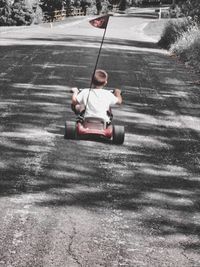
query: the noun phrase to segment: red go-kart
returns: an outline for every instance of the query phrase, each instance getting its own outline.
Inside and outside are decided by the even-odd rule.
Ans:
[[[97,118],[89,117],[88,118],[84,118],[75,122],[66,121],[65,126],[65,131],[64,138],[67,139],[75,139],[98,140],[110,140],[113,144],[117,144],[118,145],[123,144],[124,140],[125,134],[124,126],[114,125],[112,123],[108,124],[101,118]]]

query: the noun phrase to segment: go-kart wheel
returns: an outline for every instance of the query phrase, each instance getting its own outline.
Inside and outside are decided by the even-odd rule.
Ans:
[[[67,139],[76,139],[77,135],[77,127],[76,129],[77,125],[76,122],[67,122],[66,120],[65,125],[65,131],[64,138]]]
[[[125,133],[124,126],[119,126],[113,125],[113,143],[116,144],[123,144],[124,140]]]

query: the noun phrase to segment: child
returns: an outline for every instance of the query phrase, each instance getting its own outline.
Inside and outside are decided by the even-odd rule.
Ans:
[[[98,69],[100,70],[96,70],[92,81],[92,88],[90,89],[86,89],[82,90],[79,94],[79,92],[78,88],[74,88],[72,89],[73,93],[72,98],[72,106],[75,113],[79,113],[84,110],[84,117],[96,117],[104,119],[104,121],[109,122],[109,118],[108,113],[109,110],[111,105],[117,104],[121,104],[122,102],[121,92],[119,89],[115,89],[114,94],[111,92],[104,89],[104,87],[107,83],[108,78],[108,74],[103,70]]]

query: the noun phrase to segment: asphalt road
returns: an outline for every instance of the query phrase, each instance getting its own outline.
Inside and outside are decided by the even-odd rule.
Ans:
[[[70,86],[87,87],[89,83],[103,31],[89,26],[87,18],[70,20],[66,23],[38,26],[22,30],[2,31],[0,35],[0,55],[1,59],[0,72],[0,154],[0,267],[52,267],[139,266],[185,266],[189,267],[200,266],[200,204],[199,200],[200,170],[199,164],[200,152],[199,136],[200,130],[199,106],[200,100],[199,87],[193,83],[198,77],[175,58],[171,57],[164,51],[158,49],[156,45],[156,36],[145,35],[144,31],[151,20],[123,16],[111,18],[100,60],[99,67],[106,69],[109,74],[108,88],[121,88],[123,92],[124,104],[113,111],[115,124],[125,125],[126,132],[125,142],[123,146],[87,141],[67,141],[63,139],[65,120],[74,120],[75,117],[70,109]]]

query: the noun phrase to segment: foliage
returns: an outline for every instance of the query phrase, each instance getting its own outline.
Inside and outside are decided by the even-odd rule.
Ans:
[[[46,12],[51,12],[57,10],[61,10],[64,4],[66,4],[66,0],[65,2],[61,0],[41,0],[40,3],[40,5],[43,11]],[[70,1],[68,1],[69,3],[70,5]]]
[[[0,9],[0,26],[10,26],[14,25],[18,26],[25,25],[30,25],[32,22],[34,17],[33,12],[34,11],[30,9],[26,6],[24,1],[22,0],[15,0],[13,4],[7,1],[3,1],[1,0],[0,3],[1,8]]]
[[[193,18],[198,18],[200,21],[200,1],[198,0],[179,0],[178,3],[178,4],[181,8],[182,12],[187,16],[191,16]]]
[[[120,1],[122,0],[109,0],[109,3],[115,5],[121,4],[120,3]]]
[[[186,31],[181,35],[179,39],[171,46],[170,51],[174,53],[182,60],[188,64],[194,66],[200,73],[200,29],[198,25],[194,24]]]
[[[163,32],[160,40],[158,43],[158,45],[162,47],[162,48],[169,49],[171,45],[177,41],[177,39],[179,39],[181,35],[189,29],[193,23],[191,19],[187,18],[182,18],[180,19],[172,19],[167,22]]]
[[[101,1],[99,0],[87,0],[86,2],[87,10],[87,14],[89,15],[96,14],[100,15],[101,14],[106,14],[109,10],[111,6],[110,1],[106,0]],[[84,0],[83,2],[85,2]]]
[[[161,47],[169,49],[173,53],[177,55],[182,61],[189,65],[194,66],[196,70],[200,71],[200,30],[199,21],[195,18],[200,16],[199,11],[200,3],[195,0],[187,0],[179,2],[179,6],[182,6],[182,11],[187,17],[179,19],[175,19],[169,20],[165,27],[160,40],[158,43]],[[185,8],[183,10],[183,3]]]
[[[101,12],[102,8],[101,0],[96,0],[96,4],[97,14],[98,16]]]
[[[0,0],[0,8],[2,8],[7,5],[8,5],[7,1],[5,0]]]
[[[62,8],[67,9],[75,7],[79,8],[80,7],[84,10],[87,6],[87,13],[90,14],[95,14],[99,15],[99,14],[108,12],[109,9],[111,4],[117,4],[121,5],[122,9],[124,9],[126,5],[127,0],[101,0],[40,0],[40,7],[42,8],[43,12],[46,12],[51,13],[56,10],[61,10]]]
[[[125,0],[121,0],[119,5],[119,9],[123,11],[126,9],[127,1]]]
[[[87,14],[104,14],[108,12],[112,6],[110,4],[118,4],[120,9],[121,10],[125,10],[128,0],[40,0],[30,1],[29,7],[25,4],[25,0],[14,0],[13,4],[13,0],[0,0],[0,26],[15,25],[30,25],[34,20],[34,23],[38,23],[42,21],[42,12],[48,12],[51,16],[55,10],[68,9],[75,7],[80,7],[86,12],[87,7]]]
[[[17,22],[16,23],[17,26],[22,25],[30,25],[33,19],[33,11],[26,6],[23,0],[15,0],[15,1],[12,7],[12,19]]]
[[[77,7],[90,6],[93,1],[89,0],[40,0],[40,5],[43,11],[48,12],[49,12],[57,10],[61,10],[63,8],[67,9],[68,8],[73,7]]]
[[[126,9],[127,5],[129,2],[128,0],[109,0],[110,4],[117,5],[118,5],[120,10],[124,11]]]

